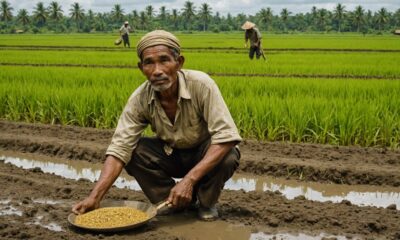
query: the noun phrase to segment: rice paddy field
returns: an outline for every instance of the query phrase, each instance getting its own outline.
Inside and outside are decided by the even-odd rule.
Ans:
[[[218,34],[197,34],[177,34],[181,41],[186,59],[185,68],[205,71],[213,77],[219,86],[242,135],[246,138],[273,141],[305,142],[342,145],[384,146],[398,149],[400,142],[400,38],[395,36],[329,35],[267,35],[263,43],[268,60],[250,61],[244,48],[242,33]],[[84,127],[111,128],[115,127],[120,112],[131,92],[145,80],[136,65],[138,60],[134,48],[126,49],[112,45],[114,35],[95,35],[73,34],[69,35],[0,35],[0,102],[0,117],[7,120],[75,125]],[[131,38],[133,47],[141,35],[136,33]]]
[[[0,214],[0,239],[138,239],[255,240],[280,239],[400,239],[400,37],[388,35],[322,34],[264,35],[264,51],[268,60],[249,60],[242,33],[227,34],[177,33],[183,46],[182,53],[186,59],[184,68],[206,71],[218,85],[244,140],[240,145],[241,158],[237,172],[226,182],[217,206],[221,218],[213,222],[200,222],[194,209],[167,216],[157,216],[140,228],[117,233],[95,233],[71,227],[67,220],[72,205],[87,197],[99,177],[105,152],[110,142],[120,114],[130,94],[146,80],[138,68],[135,48],[127,49],[112,44],[117,36],[108,34],[34,35],[0,35]],[[123,171],[107,194],[102,204],[116,203],[120,205],[132,201],[149,202],[136,180]],[[132,47],[143,33],[136,33],[131,37]],[[146,134],[152,134],[148,128]]]

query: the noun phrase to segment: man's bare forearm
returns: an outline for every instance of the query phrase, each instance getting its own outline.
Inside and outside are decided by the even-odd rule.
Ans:
[[[224,157],[236,144],[236,142],[227,142],[229,143],[215,144],[214,144],[210,146],[202,160],[188,173],[186,175],[184,178],[190,180],[193,184],[193,185],[197,183],[202,177],[212,170],[215,166],[219,164],[220,162]]]
[[[97,201],[101,201],[106,193],[118,177],[120,174],[124,166],[124,163],[120,160],[114,156],[108,155],[102,169],[100,177],[98,181],[93,189],[90,194],[89,197],[96,199]]]

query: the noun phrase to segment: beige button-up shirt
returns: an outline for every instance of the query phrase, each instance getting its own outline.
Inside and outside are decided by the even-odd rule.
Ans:
[[[122,160],[125,164],[130,161],[132,153],[135,148],[144,129],[150,124],[157,137],[164,141],[170,146],[174,148],[182,149],[194,147],[207,139],[211,138],[211,144],[215,144],[235,141],[239,142],[242,140],[239,134],[236,126],[215,82],[206,74],[200,71],[188,70],[183,70],[178,73],[179,88],[177,110],[174,124],[171,123],[160,103],[155,92],[147,81],[137,88],[130,97],[121,115],[110,145],[106,151],[106,155],[112,155]]]

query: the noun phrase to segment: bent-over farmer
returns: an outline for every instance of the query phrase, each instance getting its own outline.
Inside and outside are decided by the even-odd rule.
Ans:
[[[129,34],[132,30],[130,26],[129,27],[129,23],[130,22],[126,21],[125,20],[124,25],[122,25],[119,31],[124,44],[124,47],[126,47],[130,48]]]
[[[205,73],[198,71],[182,69],[185,59],[180,53],[180,44],[178,39],[171,33],[161,30],[157,30],[144,35],[137,45],[137,53],[140,60],[138,66],[148,80],[136,89],[130,97],[121,115],[116,129],[106,153],[106,158],[100,178],[88,197],[74,206],[72,212],[79,214],[99,207],[99,203],[121,172],[123,168],[137,180],[144,193],[153,204],[158,204],[166,201],[170,203],[173,210],[180,210],[193,206],[197,206],[200,219],[207,220],[212,220],[218,217],[216,204],[226,181],[232,176],[239,163],[240,154],[236,145],[242,140],[236,126],[215,82]],[[141,137],[142,133],[149,123],[156,137]],[[175,182],[174,178],[181,178],[180,182]]]
[[[256,58],[259,59],[262,54],[261,43],[261,41],[262,37],[260,32],[254,23],[247,21],[241,26],[243,27],[241,28],[245,30],[245,48],[249,47],[248,46],[247,44],[248,40],[250,43],[249,56],[250,60],[254,58],[254,54],[256,54]]]

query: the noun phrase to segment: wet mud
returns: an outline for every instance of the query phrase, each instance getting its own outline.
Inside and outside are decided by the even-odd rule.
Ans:
[[[255,192],[279,191],[286,199],[293,199],[300,196],[304,196],[308,200],[323,202],[330,201],[334,203],[338,203],[346,200],[357,206],[364,206],[387,207],[392,206],[400,209],[400,188],[383,186],[363,185],[328,184],[324,183],[290,180],[266,176],[259,176],[248,174],[235,173],[225,184],[224,189],[229,190],[243,190],[246,192],[257,191]],[[0,151],[0,160],[5,162],[24,169],[39,169],[44,172],[54,174],[65,178],[74,180],[85,179],[94,182],[99,178],[101,172],[102,164],[98,163],[90,163],[86,161],[60,159],[53,157],[49,157],[32,154],[20,153],[5,151]],[[132,190],[141,191],[141,188],[135,179],[124,172],[115,181],[114,185],[119,188],[124,188]]]
[[[347,200],[337,202],[329,201],[321,202],[309,200],[302,196],[287,198],[281,189],[267,189],[263,191],[230,190],[224,189],[218,205],[221,217],[218,226],[241,230],[240,239],[269,239],[271,235],[278,239],[279,234],[291,233],[295,236],[313,236],[317,239],[321,236],[333,236],[338,239],[352,238],[359,239],[400,239],[400,212],[395,204],[386,207],[358,206]],[[104,238],[117,239],[154,239],[202,239],[192,233],[178,229],[206,229],[212,226],[205,223],[198,224],[195,212],[184,212],[179,215],[155,219],[142,228],[128,232],[108,235],[83,232],[70,227],[66,220],[73,203],[87,196],[93,186],[92,182],[82,179],[74,180],[43,172],[40,168],[23,169],[0,160],[0,184],[2,188],[0,195],[0,239],[100,239]],[[385,185],[398,189],[400,181],[400,151],[380,148],[342,147],[308,144],[262,143],[255,141],[246,141],[241,145],[242,157],[239,173],[261,176],[269,176],[321,183],[337,182],[350,184]],[[66,161],[75,160],[97,163],[102,163],[104,151],[110,140],[113,131],[74,127],[65,127],[54,125],[32,124],[0,121],[0,151],[28,152],[34,155],[60,158]],[[106,196],[106,199],[148,201],[141,191],[113,187]]]
[[[385,148],[372,148],[335,146],[315,144],[297,144],[274,142],[262,142],[247,140],[240,145],[242,157],[238,172],[300,180],[328,183],[349,184],[386,185],[400,187],[400,150],[392,150]],[[84,128],[69,126],[34,124],[0,121],[0,150],[7,150],[45,155],[68,159],[74,159],[92,162],[103,162],[104,154],[113,134],[113,130],[102,130],[91,128]]]

